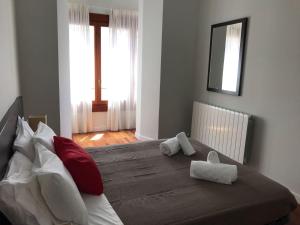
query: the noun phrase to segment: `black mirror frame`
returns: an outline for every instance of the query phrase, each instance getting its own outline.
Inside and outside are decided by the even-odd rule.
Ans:
[[[242,19],[238,19],[212,25],[211,27],[210,40],[209,61],[208,69],[207,84],[207,91],[210,91],[219,93],[232,95],[237,96],[241,96],[241,83],[244,70],[244,60],[245,56],[246,40],[247,36],[248,18],[240,18]],[[210,71],[211,61],[212,41],[213,29],[219,27],[235,24],[238,23],[242,23],[241,40],[240,56],[238,64],[239,64],[238,69],[238,75],[236,91],[234,92],[221,90],[216,88],[213,88],[209,87],[209,81]]]

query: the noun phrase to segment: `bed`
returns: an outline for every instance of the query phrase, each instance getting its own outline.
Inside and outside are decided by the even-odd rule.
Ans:
[[[223,185],[189,178],[189,169],[191,160],[205,160],[210,148],[195,141],[191,140],[192,144],[197,152],[193,157],[187,157],[180,153],[172,157],[163,156],[159,150],[160,141],[151,141],[125,145],[113,146],[88,150],[96,161],[104,179],[104,186],[105,194],[124,224],[133,225],[158,225],[162,224],[191,225],[197,224],[206,225],[226,225],[230,224],[237,225],[286,224],[289,214],[296,206],[295,198],[286,188],[249,168],[238,163],[220,154],[221,162],[238,165],[238,181],[232,185]]]
[[[229,225],[243,225],[286,224],[288,220],[288,215],[297,205],[294,196],[284,187],[249,168],[238,163],[220,154],[221,161],[225,163],[236,164],[238,168],[238,181],[232,185],[223,185],[189,178],[189,168],[191,160],[204,160],[210,148],[194,140],[190,140],[197,152],[193,157],[187,157],[180,153],[170,158],[162,155],[159,150],[160,140],[124,145],[111,146],[102,148],[87,149],[96,162],[104,181],[105,196],[101,199],[110,210],[100,214],[104,220],[98,224],[106,224],[105,216],[113,218],[117,214],[125,225],[164,225],[168,224],[181,225],[215,225]],[[18,98],[1,121],[0,126],[0,173],[2,178],[6,170],[7,164],[13,152],[11,148],[15,134],[17,115],[22,115],[22,99]],[[95,199],[86,199],[86,203],[97,225],[97,212],[93,212],[94,206],[101,209]],[[4,216],[0,214],[0,225],[10,224]]]

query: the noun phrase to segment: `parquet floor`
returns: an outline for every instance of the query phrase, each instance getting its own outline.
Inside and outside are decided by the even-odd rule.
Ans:
[[[135,136],[135,130],[123,130],[125,131],[113,132],[108,131],[106,132],[101,132],[82,134],[73,134],[73,140],[79,145],[84,148],[89,147],[98,147],[116,144],[123,144],[136,142],[137,140]]]

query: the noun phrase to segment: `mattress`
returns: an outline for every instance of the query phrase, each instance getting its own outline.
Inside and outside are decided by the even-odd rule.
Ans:
[[[90,195],[82,194],[82,197],[88,211],[88,224],[91,225],[123,225],[122,221],[120,219],[108,201],[105,195],[106,194],[103,194],[99,196],[94,196]]]
[[[294,197],[286,188],[246,166],[240,164],[220,154],[220,159],[222,163],[235,164],[238,168],[238,180],[232,185],[224,185],[190,178],[189,171],[191,160],[206,160],[210,148],[195,141],[191,141],[197,153],[189,158],[180,153],[172,157],[163,156],[159,150],[160,141],[151,141],[132,144],[89,149],[87,149],[95,160],[104,180],[104,192],[115,211],[125,225],[192,225],[196,224],[207,225],[242,225],[259,225],[268,224],[288,215],[297,205]]]

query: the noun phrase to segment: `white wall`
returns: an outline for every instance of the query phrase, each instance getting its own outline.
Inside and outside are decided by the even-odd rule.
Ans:
[[[161,60],[162,38],[163,5],[163,0],[139,0],[139,15],[140,24],[139,29],[139,60],[140,60],[138,72],[137,111],[137,120],[136,137],[143,139],[158,139],[159,113],[160,89]]]
[[[140,139],[140,135],[142,123],[141,118],[141,109],[142,105],[141,104],[142,84],[142,59],[143,47],[142,49],[143,43],[143,17],[144,5],[144,1],[139,0],[138,17],[139,15],[138,26],[139,31],[138,46],[138,53],[137,80],[137,85],[136,112],[136,132],[135,134],[138,139]]]
[[[106,131],[107,129],[107,112],[93,112],[93,130],[96,131]]]
[[[200,5],[199,12],[200,18],[198,32],[198,56],[194,62],[199,66],[195,83],[195,99],[228,108],[249,113],[255,115],[255,126],[252,153],[250,165],[262,173],[286,186],[296,193],[300,200],[300,146],[300,77],[299,73],[300,69],[300,28],[299,24],[300,18],[300,1],[296,0],[250,0],[203,0]],[[206,91],[207,72],[208,68],[210,29],[210,25],[216,23],[234,19],[249,16],[249,23],[244,79],[242,86],[242,97],[236,97]]]
[[[21,92],[23,97],[25,117],[32,115],[48,114],[48,125],[58,134],[60,133],[59,84],[58,46],[57,13],[57,2],[52,0],[15,0],[18,53],[18,60],[21,88]]]
[[[59,93],[60,115],[60,135],[70,138],[72,137],[72,118],[70,115],[72,114],[71,107],[70,82],[69,54],[69,32],[68,25],[69,27],[68,18],[68,0],[57,0],[57,12],[58,34],[58,51],[59,73]]]
[[[197,24],[199,0],[164,0],[163,21],[162,50],[160,96],[159,121],[159,138],[166,138],[173,137],[178,133],[184,131],[190,134],[190,128],[194,93],[193,89],[195,77],[195,72],[196,68],[195,64],[197,36]]]
[[[0,118],[2,118],[8,109],[12,104],[16,97],[20,96],[19,87],[18,70],[17,66],[16,47],[15,22],[14,15],[14,5],[12,0],[0,0],[0,29],[1,33],[0,38]]]

